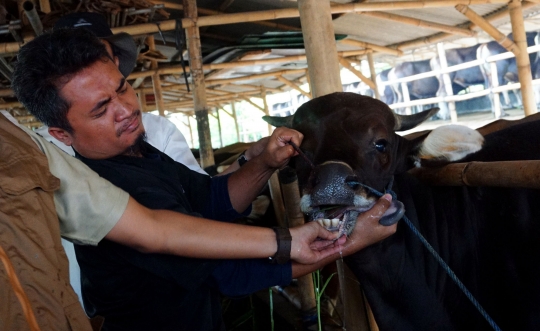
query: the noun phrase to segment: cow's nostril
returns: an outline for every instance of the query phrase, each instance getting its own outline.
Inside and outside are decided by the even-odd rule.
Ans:
[[[354,190],[358,190],[360,187],[361,186],[360,183],[356,177],[349,177],[345,180],[345,184],[349,187]]]

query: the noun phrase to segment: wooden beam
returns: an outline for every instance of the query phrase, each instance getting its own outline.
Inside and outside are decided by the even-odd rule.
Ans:
[[[368,63],[370,71],[370,80],[374,85],[374,89],[373,87],[375,99],[376,98],[380,100],[380,98],[379,89],[377,85],[376,76],[376,72],[372,53],[371,52],[367,54]]]
[[[519,52],[517,45],[513,41],[508,38],[495,27],[485,19],[479,15],[467,6],[459,4],[455,8],[461,13],[487,33],[496,41],[502,46],[509,51],[514,53],[516,56]]]
[[[519,81],[521,85],[521,92],[525,116],[527,116],[537,112],[533,86],[532,85],[532,76],[529,55],[526,50],[527,48],[527,39],[524,24],[522,6],[520,0],[511,0],[508,5],[510,15],[513,37],[515,44],[519,47],[519,52],[516,56],[516,65],[517,63]]]
[[[188,49],[190,70],[192,79],[193,89],[194,107],[197,123],[197,129],[199,136],[200,163],[202,168],[206,168],[215,164],[211,139],[207,105],[202,57],[199,31],[199,27],[195,24],[198,20],[196,0],[183,0],[185,18],[194,23],[194,26],[186,28],[186,34]]]
[[[249,80],[257,80],[265,78],[270,78],[285,75],[290,75],[294,74],[305,73],[306,69],[295,69],[291,70],[284,70],[260,74],[251,75],[239,77],[226,79],[209,79],[206,84],[210,86],[215,85],[223,85],[228,84],[234,82]]]
[[[397,56],[402,56],[403,52],[400,50],[383,46],[381,46],[374,44],[356,40],[352,39],[343,39],[339,41],[339,43],[354,46],[363,48],[367,49],[371,49],[381,53],[384,53]]]
[[[376,90],[376,86],[375,83],[364,75],[351,64],[348,60],[344,58],[339,58],[339,62],[342,66],[346,68],[354,74],[370,87],[371,89]]]
[[[474,31],[464,28],[456,27],[418,19],[413,18],[395,14],[384,12],[375,11],[373,12],[364,12],[359,14],[367,16],[383,19],[424,28],[432,29],[444,32],[466,36],[470,37],[476,34]]]
[[[307,92],[303,90],[298,86],[292,82],[285,78],[281,76],[277,76],[276,79],[288,86],[296,90],[302,94],[310,99],[312,99],[312,96]]]

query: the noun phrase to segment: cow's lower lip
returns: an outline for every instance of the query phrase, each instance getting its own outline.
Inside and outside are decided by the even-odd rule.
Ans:
[[[309,215],[311,221],[316,221],[328,230],[332,232],[339,231],[340,235],[344,234],[349,235],[355,227],[357,216],[371,208],[373,204],[365,207],[351,206],[317,206],[313,208]],[[380,225],[389,226],[395,224],[403,217],[405,211],[404,206],[400,201],[393,200],[390,207],[379,221]]]

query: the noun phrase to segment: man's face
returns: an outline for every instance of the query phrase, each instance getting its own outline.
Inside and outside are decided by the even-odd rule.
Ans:
[[[62,130],[62,141],[67,145],[71,145],[83,156],[92,159],[103,159],[126,153],[144,131],[141,114],[138,104],[138,100],[134,91],[111,60],[107,59],[105,62],[100,60],[77,74],[66,84],[60,90],[60,94],[70,105],[67,116],[69,122],[73,129],[71,134]],[[53,131],[58,129],[52,127]]]

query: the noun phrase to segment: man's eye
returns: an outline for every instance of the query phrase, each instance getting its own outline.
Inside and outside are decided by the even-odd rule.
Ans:
[[[386,149],[388,142],[386,140],[382,139],[381,139],[377,141],[376,141],[374,145],[375,145],[375,149],[379,152],[381,152],[381,153],[386,151]]]
[[[94,115],[94,118],[98,118],[103,116],[106,113],[107,109],[108,108],[104,108],[103,110],[98,113]]]

